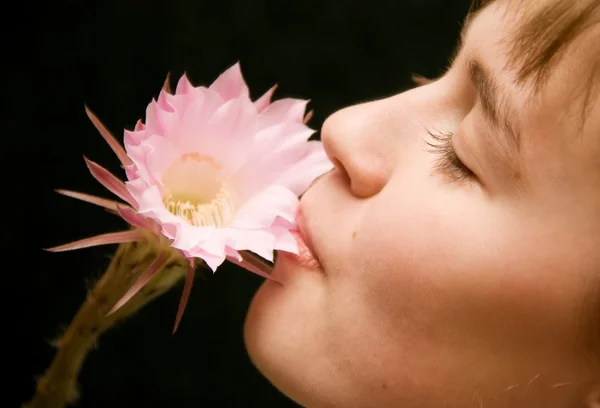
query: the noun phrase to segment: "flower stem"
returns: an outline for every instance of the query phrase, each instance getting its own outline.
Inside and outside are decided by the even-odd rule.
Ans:
[[[173,251],[164,267],[134,296],[124,305],[112,314],[106,315],[116,303],[148,268],[157,255],[156,250],[150,241],[141,241],[120,244],[108,268],[92,290],[74,317],[57,345],[58,349],[49,367],[39,380],[33,397],[24,408],[61,408],[77,399],[77,378],[88,353],[94,346],[100,335],[117,323],[132,315],[152,300],[169,289],[184,276],[188,265],[184,258]]]

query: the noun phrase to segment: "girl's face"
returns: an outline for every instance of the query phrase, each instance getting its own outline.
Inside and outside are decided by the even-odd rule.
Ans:
[[[244,331],[250,358],[274,385],[302,405],[313,407],[577,407],[600,377],[598,360],[593,353],[593,310],[600,308],[600,174],[598,165],[600,117],[600,104],[594,100],[582,131],[580,111],[566,109],[569,81],[576,80],[580,69],[590,64],[589,47],[576,47],[558,66],[543,93],[533,101],[525,88],[516,86],[512,72],[506,69],[506,34],[515,27],[516,18],[502,1],[487,7],[472,20],[464,34],[464,43],[450,70],[437,81],[389,98],[351,107],[333,114],[322,127],[322,142],[337,168],[316,181],[302,198],[299,222],[304,239],[310,242],[321,265],[317,269],[280,255],[273,272],[285,285],[265,281],[252,302]]]

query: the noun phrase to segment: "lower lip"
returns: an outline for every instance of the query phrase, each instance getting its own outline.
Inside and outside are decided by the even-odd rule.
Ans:
[[[313,253],[307,245],[302,236],[299,232],[295,231],[291,231],[291,232],[297,243],[298,249],[298,253],[297,255],[293,253],[283,251],[279,252],[279,256],[290,260],[299,266],[305,269],[314,270],[312,271],[322,272],[322,266]]]

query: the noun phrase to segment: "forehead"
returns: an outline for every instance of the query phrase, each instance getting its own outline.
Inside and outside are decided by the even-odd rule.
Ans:
[[[583,44],[580,37],[584,37],[596,28],[600,22],[600,0],[483,0],[479,5],[474,4],[472,11],[467,18],[467,23],[484,10],[493,7],[503,10],[502,15],[506,28],[502,41],[506,49],[510,67],[517,72],[518,81],[530,82],[539,87],[547,81],[558,64],[569,56],[569,53]],[[587,53],[578,56],[596,60],[600,50],[600,41],[586,41]]]
[[[527,92],[529,97],[537,103],[545,99],[549,102],[553,100],[555,105],[569,108],[569,112],[579,115],[581,129],[594,110],[600,96],[600,12],[600,0],[489,0],[473,10],[467,18],[463,34],[467,33],[471,27],[476,25],[477,34],[470,37],[469,42],[488,42],[483,46],[488,48],[487,57],[494,60],[502,59],[502,64],[497,68],[505,73],[510,73],[510,82]]]
[[[569,162],[578,161],[578,168],[583,171],[595,168],[600,172],[597,158],[600,153],[600,69],[600,25],[596,19],[600,10],[600,1],[546,0],[496,0],[470,15],[465,25],[466,29],[462,55],[478,58],[497,78],[498,90],[514,108],[509,121],[516,123],[523,142],[521,152],[525,161],[550,164],[557,163],[556,169],[563,166]],[[568,17],[555,15],[559,11],[564,11],[564,4],[570,5],[579,4],[578,13],[572,12]],[[594,10],[595,15],[581,14],[582,10]]]

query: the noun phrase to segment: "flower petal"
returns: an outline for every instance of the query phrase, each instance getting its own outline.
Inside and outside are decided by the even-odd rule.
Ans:
[[[107,170],[96,163],[91,161],[84,157],[86,163],[89,170],[94,178],[110,191],[129,204],[134,208],[138,205],[126,188],[124,182],[118,179]]]
[[[188,265],[184,286],[177,312],[173,331],[173,335],[177,331],[188,301],[191,291],[193,283],[195,276],[195,269],[192,261]]]
[[[119,309],[126,303],[156,275],[166,263],[169,258],[169,252],[160,252],[158,255],[150,265],[147,270],[142,273],[136,281],[124,295],[119,300],[108,313],[107,315],[111,315]]]
[[[174,121],[176,120],[176,116],[173,111],[168,111],[162,108],[157,101],[153,100],[148,106],[146,112],[145,131],[151,135],[159,134],[164,136],[172,126]]]
[[[212,158],[231,173],[235,172],[238,168],[246,162],[253,141],[252,137],[255,133],[258,119],[255,108],[248,99],[234,99],[227,102],[216,111],[208,122],[202,139],[198,138],[196,151]]]
[[[274,249],[292,253],[298,254],[298,245],[296,240],[288,228],[278,227],[272,227],[271,230],[275,236],[275,240]]]
[[[215,113],[224,103],[220,95],[213,91],[204,88],[199,90],[196,97],[191,103],[180,109],[181,113],[181,122],[179,128],[179,134],[173,139],[176,143],[180,144],[183,149],[193,152],[209,153],[211,146],[206,146],[206,139],[211,136],[210,132],[208,128],[208,123]]]
[[[304,115],[308,101],[308,100],[295,99],[291,98],[286,98],[274,102],[262,111],[260,115],[260,125],[262,129],[282,122],[303,123]]]
[[[273,94],[276,90],[278,87],[277,83],[267,91],[259,98],[254,102],[256,108],[259,113],[269,106]]]
[[[293,223],[299,201],[297,196],[287,188],[281,186],[273,185],[256,194],[241,208],[237,211],[236,216],[230,227],[234,228],[249,229],[266,228],[270,227],[278,216]]]
[[[168,72],[163,85],[163,90],[167,93],[172,94],[172,91],[170,83],[171,81],[171,74],[172,73]]]
[[[273,250],[275,243],[275,236],[269,231],[265,229],[256,229],[254,230],[230,230],[229,235],[234,243],[233,248],[237,250],[248,250],[257,254],[268,261],[273,261]]]
[[[239,61],[226,70],[210,85],[209,89],[213,90],[220,94],[224,101],[228,101],[235,98],[248,98],[249,92],[248,88],[243,78],[241,71]]]
[[[181,154],[180,150],[168,139],[157,135],[153,135],[144,141],[140,146],[143,146],[145,153],[144,162],[136,162],[139,172],[146,171],[151,178],[152,182],[162,186],[162,178],[163,174]]]
[[[263,152],[269,156],[277,156],[279,152],[293,148],[303,144],[315,133],[315,130],[310,128],[303,124],[291,123],[281,123],[263,129],[256,134],[255,140],[257,144],[256,151]]]
[[[59,246],[45,249],[46,251],[53,252],[60,252],[86,248],[103,245],[116,244],[143,240],[145,237],[142,231],[136,230],[131,230],[119,232],[103,234],[69,243]]]
[[[157,186],[153,185],[144,191],[141,196],[139,206],[137,210],[137,213],[147,216],[163,224],[168,223],[179,224],[183,221],[180,218],[166,210],[164,206],[160,192]]]
[[[181,77],[176,87],[176,94],[180,95],[184,95],[189,94],[190,90],[194,88],[193,86],[188,79],[187,75],[185,72]]]
[[[320,174],[325,166],[318,160],[318,151],[321,150],[323,157],[327,159],[320,142],[303,142],[297,143],[283,151],[279,151],[274,155],[267,153],[256,155],[261,157],[261,161],[248,161],[234,176],[236,182],[238,195],[243,200],[271,184],[278,184],[291,188],[298,196],[302,189],[313,181],[315,172]],[[288,173],[290,168],[297,166],[305,160],[307,161],[306,167],[293,174]],[[290,177],[282,177],[289,174]],[[308,173],[303,172],[310,169]],[[297,177],[290,180],[292,176]]]
[[[150,231],[154,231],[154,224],[152,220],[148,219],[142,215],[138,214],[135,210],[130,207],[126,207],[118,204],[117,209],[118,214],[127,222],[131,225],[140,228]]]
[[[125,186],[130,193],[139,204],[142,194],[148,187],[147,183],[141,178],[138,178],[125,182]]]
[[[236,265],[248,271],[256,274],[267,279],[279,282],[276,278],[272,277],[268,272],[272,269],[270,266],[266,266],[264,270],[256,266],[251,263],[246,259],[241,259],[237,257],[231,256],[227,256],[227,260]]]
[[[224,239],[219,240],[215,234],[216,232],[216,227],[199,227],[193,226],[182,220],[178,220],[176,227],[176,234],[173,240],[173,246],[185,250],[189,251],[200,246],[203,251],[220,256],[224,253]]]
[[[60,194],[96,205],[117,212],[117,207],[120,203],[116,201],[102,198],[84,193],[67,190],[57,189],[56,192]]]
[[[201,250],[194,250],[194,252],[190,252],[187,256],[191,256],[196,257],[203,260],[214,273],[217,269],[226,259],[225,255],[219,256],[207,253]]]
[[[114,137],[107,129],[99,119],[91,111],[86,105],[85,108],[86,113],[96,128],[119,159],[123,166],[127,166],[131,164],[131,161],[127,155],[123,147]]]
[[[309,142],[304,145],[305,150],[305,154],[292,165],[287,168],[273,183],[287,187],[296,194],[301,195],[317,177],[333,169],[333,164],[324,151],[321,142]]]

